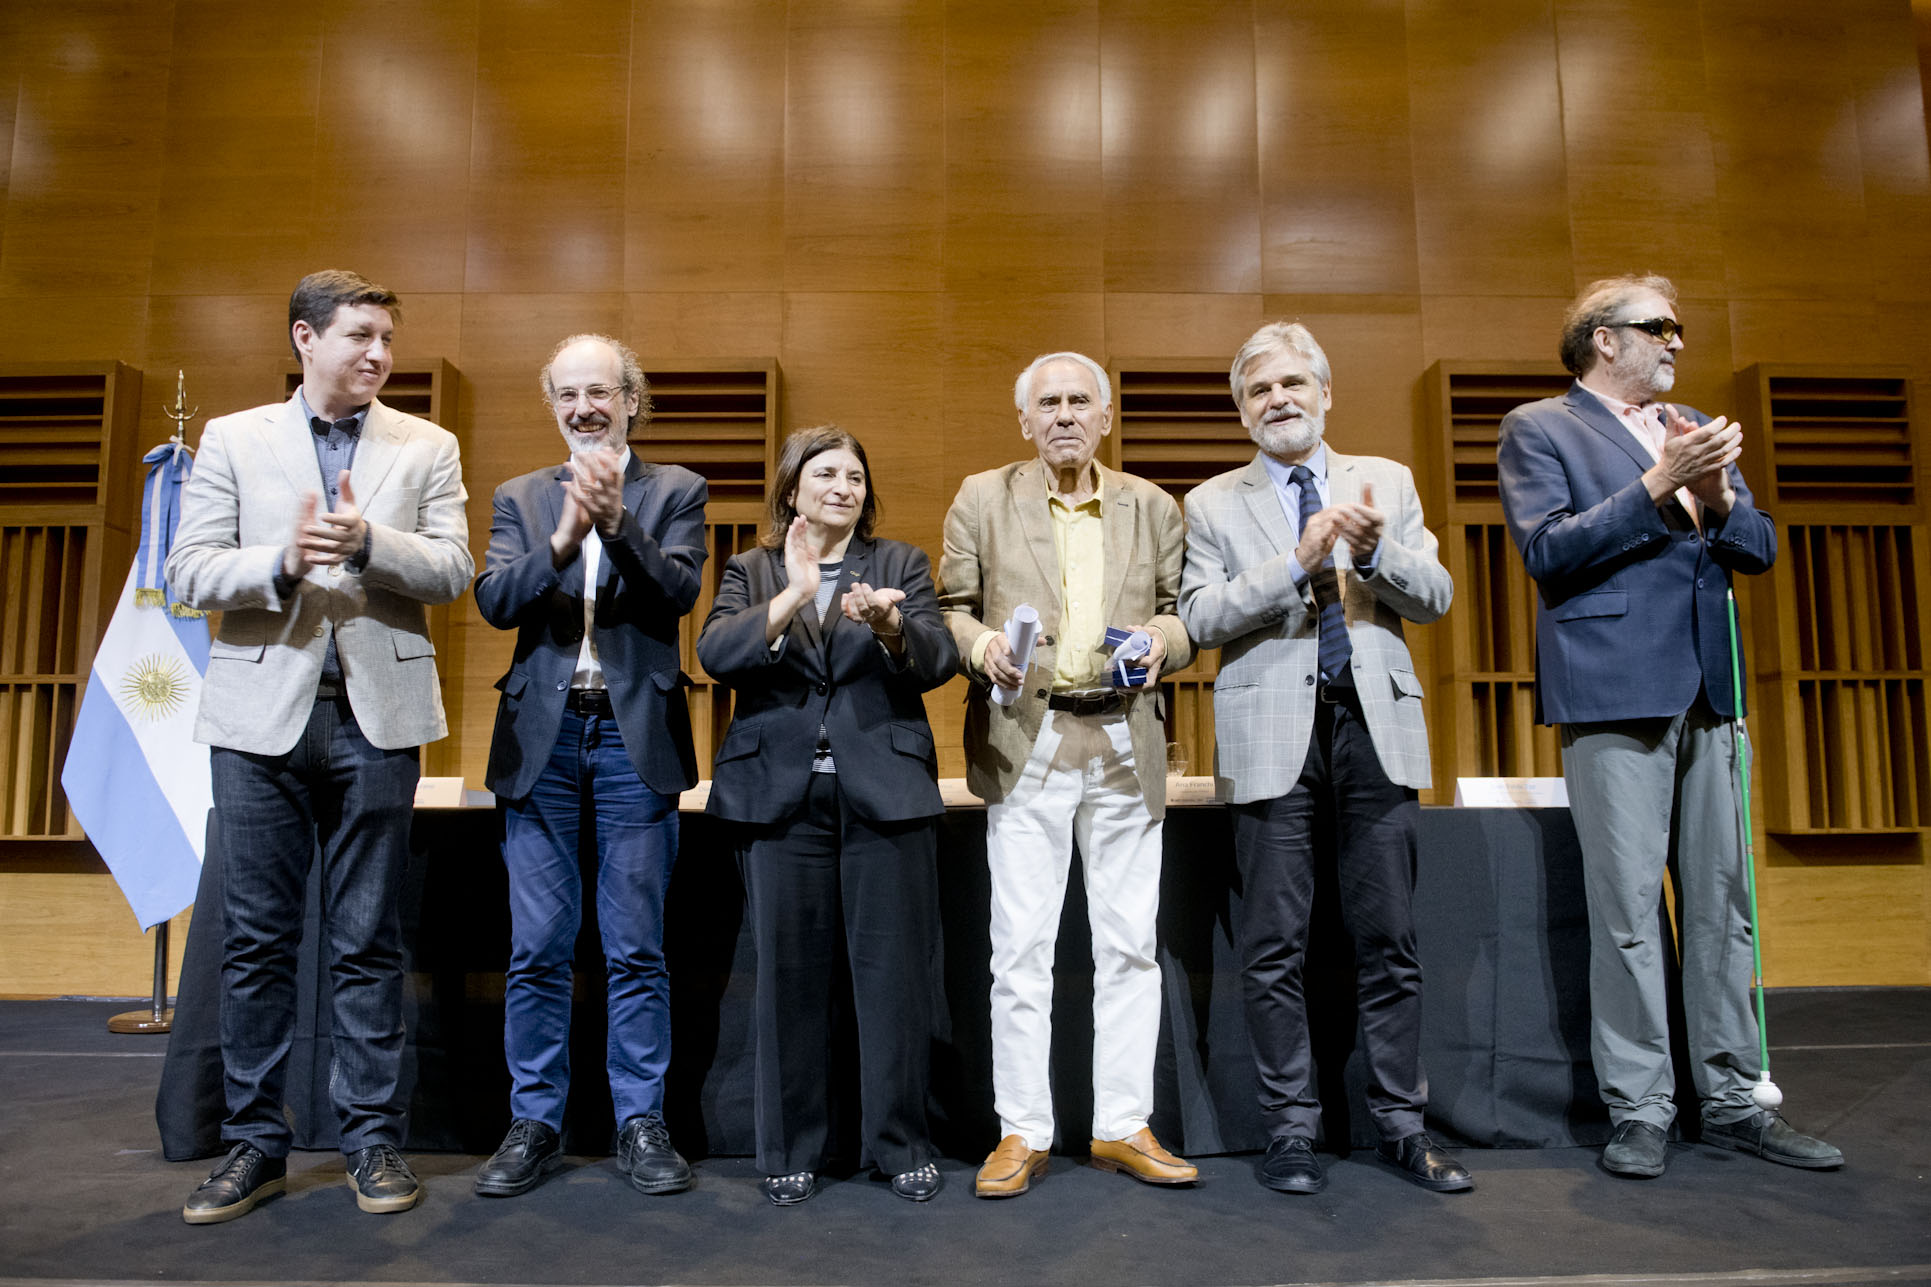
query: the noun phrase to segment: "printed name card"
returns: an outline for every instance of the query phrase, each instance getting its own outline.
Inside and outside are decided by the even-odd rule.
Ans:
[[[1568,808],[1565,780],[1560,777],[1458,777],[1453,804],[1457,807],[1484,808]]]

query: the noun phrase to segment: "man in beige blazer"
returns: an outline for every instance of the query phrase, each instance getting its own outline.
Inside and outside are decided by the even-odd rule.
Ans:
[[[969,787],[986,801],[991,900],[993,1074],[1002,1138],[976,1177],[979,1197],[1014,1197],[1045,1171],[1055,1127],[1048,1074],[1054,945],[1075,841],[1080,851],[1090,912],[1094,962],[1094,1113],[1091,1150],[1094,1165],[1158,1184],[1191,1183],[1196,1169],[1160,1147],[1148,1127],[1161,996],[1155,945],[1166,771],[1157,675],[1187,665],[1193,649],[1175,611],[1183,554],[1183,528],[1175,501],[1149,482],[1100,467],[1093,456],[1111,426],[1111,386],[1103,367],[1077,353],[1038,357],[1018,378],[1014,392],[1021,434],[1037,448],[1037,458],[967,477],[946,517],[939,599],[973,685],[965,731]],[[1151,643],[1144,686],[1115,687],[1104,637],[1107,627],[1144,632]],[[1028,669],[1018,667],[1004,625],[1022,604],[1038,611],[1039,638]],[[1018,693],[1009,705],[992,700],[994,686]]]
[[[1431,773],[1419,682],[1402,634],[1402,620],[1427,623],[1445,613],[1454,592],[1406,467],[1384,458],[1344,456],[1324,444],[1325,415],[1332,401],[1329,361],[1305,326],[1275,322],[1252,335],[1233,360],[1229,381],[1244,424],[1261,450],[1252,463],[1202,483],[1186,496],[1187,550],[1179,613],[1199,644],[1223,648],[1214,690],[1217,791],[1231,806],[1242,895],[1239,930],[1245,1008],[1263,1116],[1272,1138],[1258,1178],[1276,1191],[1308,1195],[1325,1187],[1325,1173],[1311,1150],[1320,1110],[1314,1083],[1302,974],[1317,864],[1335,864],[1342,917],[1356,944],[1359,1007],[1370,1079],[1368,1106],[1382,1140],[1377,1155],[1415,1183],[1439,1192],[1471,1188],[1468,1171],[1433,1145],[1421,1126],[1428,1093],[1419,1059],[1421,980],[1411,908],[1420,789]]]
[[[424,606],[458,598],[472,577],[459,454],[452,434],[374,399],[391,370],[396,295],[352,273],[329,271],[306,276],[290,298],[290,341],[303,367],[303,384],[288,401],[218,418],[206,426],[166,571],[178,600],[223,614],[206,673],[196,736],[211,744],[215,830],[223,861],[224,946],[220,1024],[230,1152],[183,1206],[187,1223],[233,1220],[283,1190],[291,1133],[280,1104],[295,1019],[295,956],[311,854],[320,845],[333,1009],[331,1084],[350,1181],[362,1211],[393,1213],[416,1205],[421,1187],[403,1158],[402,965],[398,895],[406,861],[420,746],[447,733]]]

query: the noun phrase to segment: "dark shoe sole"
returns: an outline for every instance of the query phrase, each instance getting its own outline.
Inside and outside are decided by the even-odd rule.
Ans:
[[[1312,1181],[1304,1178],[1286,1179],[1276,1179],[1261,1175],[1260,1182],[1263,1186],[1273,1191],[1292,1195],[1309,1196],[1320,1193],[1327,1187],[1327,1180],[1325,1174]]]
[[[1610,1163],[1607,1159],[1599,1157],[1599,1165],[1605,1172],[1622,1178],[1637,1179],[1649,1179],[1661,1176],[1666,1168],[1666,1163],[1660,1163],[1653,1166],[1626,1164],[1619,1165]]]
[[[244,1198],[228,1206],[215,1208],[191,1208],[184,1205],[182,1212],[184,1222],[193,1225],[218,1224],[236,1219],[248,1213],[260,1203],[286,1192],[286,1176],[265,1181]]]
[[[1434,1192],[1459,1192],[1473,1190],[1474,1182],[1472,1176],[1453,1179],[1437,1180],[1418,1175],[1406,1167],[1377,1155],[1377,1162],[1415,1185]]]
[[[552,1173],[562,1165],[563,1159],[560,1153],[544,1159],[533,1174],[521,1181],[487,1180],[479,1176],[473,1185],[476,1195],[488,1197],[507,1197],[520,1195],[529,1191],[540,1184]]]
[[[1706,1131],[1703,1137],[1703,1142],[1714,1147],[1758,1157],[1770,1162],[1801,1169],[1828,1170],[1841,1168],[1844,1164],[1841,1153],[1836,1159],[1812,1159],[1764,1150],[1745,1142],[1712,1135]]]
[[[1033,1181],[1046,1175],[1049,1168],[1049,1159],[1043,1159],[1035,1166],[1029,1167],[1017,1187],[993,1190],[987,1190],[975,1179],[974,1192],[977,1197],[992,1200],[1010,1198],[1020,1196],[1028,1192]]]

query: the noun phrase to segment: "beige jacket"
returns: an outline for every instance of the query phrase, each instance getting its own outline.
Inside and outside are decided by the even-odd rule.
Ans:
[[[965,731],[969,788],[987,802],[1001,801],[1015,784],[1040,732],[1055,664],[1062,584],[1049,509],[1046,467],[1036,458],[965,478],[946,518],[939,576],[940,604],[959,650],[962,670],[973,680]],[[1104,620],[1110,627],[1145,623],[1161,630],[1168,645],[1162,673],[1181,670],[1194,651],[1176,611],[1184,558],[1184,528],[1178,506],[1170,496],[1146,480],[1097,466],[1103,480]],[[993,704],[985,674],[972,670],[972,648],[984,631],[1001,629],[1014,608],[1029,603],[1041,616],[1041,637],[1020,699],[1009,707]],[[1129,697],[1129,718],[1137,776],[1153,818],[1163,817],[1165,805],[1165,735],[1158,691]]]

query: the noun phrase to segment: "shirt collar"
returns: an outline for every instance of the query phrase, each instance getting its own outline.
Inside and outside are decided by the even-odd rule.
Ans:
[[[1261,459],[1271,479],[1278,490],[1284,491],[1292,482],[1290,475],[1295,466],[1285,464],[1263,451]],[[1314,452],[1303,464],[1314,476],[1318,487],[1325,489],[1328,471],[1328,455],[1324,442],[1318,444]]]
[[[353,435],[358,435],[365,426],[370,407],[368,403],[352,412],[348,418],[354,421],[354,426],[349,432]],[[298,386],[297,397],[305,426],[318,418],[306,400],[304,391]]]
[[[1048,484],[1049,506],[1056,506],[1068,512],[1099,511],[1104,488],[1104,476],[1095,463],[1095,489],[1090,497],[1076,505],[1070,505]]]

